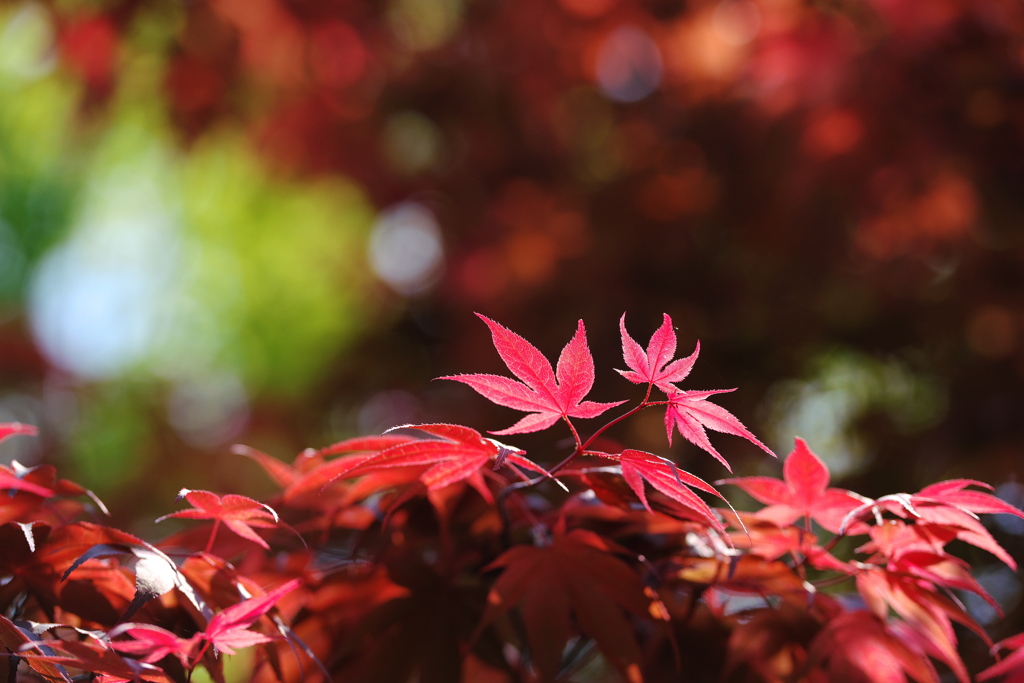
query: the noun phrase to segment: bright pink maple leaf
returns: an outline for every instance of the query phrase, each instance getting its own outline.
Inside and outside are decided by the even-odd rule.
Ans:
[[[802,439],[797,438],[795,447],[783,464],[783,480],[758,476],[722,480],[716,483],[737,485],[757,500],[770,506],[759,511],[756,516],[784,527],[801,518],[809,517],[819,522],[822,527],[834,533],[838,533],[844,518],[849,512],[863,504],[864,500],[856,494],[842,489],[828,487],[830,476],[828,468],[808,447]]]
[[[864,503],[850,513],[845,521],[849,525],[870,512],[877,517],[885,510],[905,519],[909,517],[941,527],[954,530],[956,537],[991,552],[1013,568],[1017,565],[1006,552],[976,520],[977,514],[1010,514],[1024,519],[1024,512],[995,496],[985,492],[967,489],[968,486],[977,486],[992,490],[992,486],[976,480],[958,479],[939,482],[926,487],[916,494],[899,493],[886,495],[876,500],[865,499]]]
[[[670,446],[672,442],[673,427],[677,429],[684,438],[708,452],[718,460],[731,472],[731,467],[712,445],[704,428],[745,438],[761,448],[770,455],[776,457],[774,453],[760,441],[733,415],[723,408],[706,400],[711,395],[730,392],[736,389],[723,390],[691,391],[674,390],[670,393],[665,418],[665,426]]]
[[[142,656],[143,663],[155,662],[170,654],[175,656],[189,669],[188,660],[197,643],[204,640],[208,643],[196,657],[200,657],[211,644],[220,652],[233,655],[238,649],[273,641],[271,636],[248,629],[253,623],[267,612],[283,597],[302,584],[300,580],[294,579],[261,596],[250,598],[225,609],[212,617],[204,631],[185,639],[157,626],[141,623],[122,624],[109,633],[112,638],[126,632],[134,641],[111,641],[108,645],[119,651]]]
[[[555,370],[537,348],[518,335],[485,316],[477,314],[490,328],[494,345],[502,359],[518,381],[503,376],[488,374],[467,374],[447,376],[439,378],[458,381],[468,385],[490,401],[500,405],[529,413],[512,427],[490,433],[500,435],[540,431],[567,417],[592,418],[623,402],[601,403],[583,400],[593,386],[595,375],[593,359],[586,340],[584,322],[580,320],[574,337],[562,350]]]
[[[692,369],[700,350],[699,340],[693,353],[685,358],[674,360],[677,342],[670,316],[663,314],[663,323],[653,334],[645,351],[628,333],[625,326],[625,313],[620,320],[620,330],[624,360],[630,371],[618,371],[622,376],[633,383],[654,385],[668,394],[677,390],[672,384],[684,380]]]
[[[687,391],[679,390],[674,384],[685,379],[690,373],[699,353],[699,341],[691,356],[673,361],[677,342],[670,316],[663,314],[663,323],[652,336],[646,351],[627,333],[624,313],[620,321],[620,330],[624,360],[631,371],[619,371],[628,381],[656,386],[668,395],[665,417],[666,433],[670,446],[675,429],[692,443],[707,451],[731,471],[730,466],[711,444],[705,429],[742,436],[758,446],[774,457],[774,453],[761,442],[734,416],[723,408],[705,400],[712,395],[736,390]]]
[[[676,467],[672,461],[648,452],[632,449],[627,449],[618,454],[610,454],[595,452],[590,454],[612,459],[619,462],[623,478],[633,491],[647,510],[652,511],[646,495],[644,484],[645,480],[658,491],[694,512],[724,535],[725,530],[720,520],[708,505],[690,489],[695,488],[725,500],[716,489],[698,477]]]
[[[927,502],[933,502],[947,505],[976,514],[992,514],[997,513],[1010,514],[1024,519],[1024,512],[995,496],[985,492],[968,489],[968,485],[992,490],[991,486],[981,481],[965,479],[955,479],[935,483],[924,488],[918,493],[910,497],[914,503]]]
[[[515,449],[483,436],[475,430],[459,425],[443,424],[403,425],[393,429],[414,429],[433,435],[435,439],[417,439],[403,442],[367,457],[354,460],[351,466],[336,473],[333,478],[351,478],[384,469],[422,465],[432,465],[419,477],[429,490],[434,491],[469,478],[488,462],[494,460],[495,468],[505,464],[515,465],[548,476],[548,472],[523,456],[524,451]]]

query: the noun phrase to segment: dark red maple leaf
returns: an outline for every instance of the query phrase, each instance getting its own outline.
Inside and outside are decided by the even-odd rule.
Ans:
[[[700,345],[698,340],[695,351],[686,358],[673,360],[676,349],[677,341],[670,316],[663,314],[663,323],[653,334],[645,351],[625,330],[625,312],[620,320],[620,330],[624,360],[630,371],[617,371],[632,383],[653,385],[667,393],[675,391],[674,383],[684,380],[689,374],[699,353]]]
[[[36,647],[40,653],[47,654],[52,653],[30,628],[25,628],[25,624],[20,625],[0,614],[0,673],[0,679],[7,681],[16,681],[17,677],[18,659],[29,646]],[[56,663],[40,661],[30,658],[26,660],[29,667],[45,681],[54,681],[67,682],[71,680],[66,671]]]
[[[556,528],[551,544],[542,547],[514,546],[487,567],[504,569],[487,597],[488,608],[481,622],[481,628],[503,613],[518,605],[522,615],[533,662],[543,681],[553,681],[558,673],[565,645],[572,633],[572,615],[582,631],[593,639],[604,655],[632,683],[642,680],[639,664],[640,652],[632,629],[623,611],[643,615],[648,613],[649,600],[645,598],[642,584],[636,572],[610,552],[610,545],[593,532],[578,529],[565,533]]]
[[[511,427],[490,433],[498,435],[533,432],[548,428],[560,419],[569,417],[592,418],[623,402],[601,403],[583,400],[593,386],[595,375],[593,359],[586,340],[584,322],[580,320],[574,337],[562,350],[555,370],[537,348],[518,335],[485,316],[477,314],[490,328],[494,345],[502,359],[518,381],[503,376],[488,374],[466,374],[445,376],[438,378],[462,382],[496,404],[530,413]]]
[[[133,570],[136,576],[136,587],[135,594],[119,619],[124,620],[131,618],[145,603],[176,588],[203,614],[207,611],[206,607],[192,589],[185,578],[178,570],[172,559],[157,548],[136,538],[137,543],[124,543],[125,537],[133,538],[126,534],[117,534],[116,530],[112,530],[116,535],[121,537],[121,542],[111,543],[96,543],[79,556],[63,573],[61,580],[65,580],[77,569],[89,561],[100,558],[119,557],[127,559],[126,566]]]
[[[221,496],[208,491],[181,489],[177,499],[184,498],[193,505],[192,509],[182,510],[160,517],[157,522],[170,518],[201,519],[213,519],[214,525],[205,552],[209,552],[218,528],[221,523],[238,535],[259,545],[267,550],[270,546],[256,533],[253,527],[262,528],[274,528],[281,524],[277,514],[270,506],[237,494],[228,494]]]
[[[46,662],[81,669],[96,675],[107,681],[145,681],[153,683],[171,683],[171,678],[161,669],[151,664],[121,657],[109,644],[99,640],[86,640],[74,641],[58,639],[48,639],[40,642],[45,644],[45,650],[34,644],[34,649],[23,651],[22,656],[38,663]],[[45,654],[50,651],[63,652],[64,654]]]
[[[767,592],[786,599],[795,596],[802,604],[806,604],[808,594],[806,584],[787,563],[780,561],[766,561],[753,555],[744,554],[736,556],[692,556],[680,558],[676,577],[687,582],[712,586],[728,593],[763,595]]]
[[[828,487],[830,476],[827,466],[813,453],[802,439],[797,438],[795,447],[783,464],[783,480],[761,476],[726,479],[715,483],[737,485],[757,500],[770,506],[758,511],[756,516],[784,527],[801,518],[808,517],[815,520],[824,528],[834,533],[839,533],[843,520],[848,513],[865,503],[865,499],[847,490]]]

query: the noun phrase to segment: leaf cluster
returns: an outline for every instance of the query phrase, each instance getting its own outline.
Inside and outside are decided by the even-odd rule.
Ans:
[[[456,423],[408,425],[302,452],[288,463],[246,446],[234,450],[263,469],[279,489],[269,501],[183,488],[179,497],[190,505],[159,518],[187,520],[185,528],[153,544],[102,523],[103,503],[47,466],[0,468],[0,653],[0,681],[187,681],[200,666],[216,681],[225,681],[224,656],[250,650],[254,681],[572,681],[600,673],[631,682],[663,680],[936,682],[946,677],[971,681],[958,638],[972,630],[999,658],[976,679],[1024,681],[1024,641],[1017,635],[995,645],[958,600],[958,593],[973,593],[1000,609],[949,545],[956,541],[982,549],[1015,570],[1016,563],[979,520],[979,514],[1024,514],[992,494],[982,481],[953,480],[874,499],[832,486],[824,461],[801,439],[783,463],[782,477],[736,477],[709,484],[659,454],[615,445],[605,432],[641,410],[663,410],[667,442],[676,432],[729,468],[707,430],[738,436],[774,456],[734,415],[709,399],[724,391],[681,389],[699,353],[676,360],[676,334],[667,315],[644,349],[620,322],[625,378],[644,392],[634,406],[587,401],[596,373],[582,320],[554,366],[526,339],[481,315],[511,376],[472,374],[446,376],[525,416],[495,437],[564,427],[573,439],[562,461],[538,464],[524,451]],[[715,486],[737,486],[765,506],[754,512],[736,512]],[[577,424],[617,408],[619,413],[588,433]],[[36,433],[32,426],[0,424],[0,438]]]

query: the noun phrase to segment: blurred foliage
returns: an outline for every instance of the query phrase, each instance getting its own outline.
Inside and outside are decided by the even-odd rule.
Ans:
[[[0,305],[5,319],[21,306],[31,269],[44,253],[60,239],[68,225],[72,205],[80,180],[75,173],[75,160],[62,154],[74,105],[73,92],[52,81],[35,78],[45,51],[51,49],[47,17],[39,6],[21,11],[6,21],[0,39],[0,176],[4,180],[0,185]]]
[[[5,0],[0,7],[0,285],[4,319],[0,365],[11,396],[42,396],[31,415],[51,438],[46,457],[61,458],[81,434],[112,430],[89,440],[97,464],[138,457],[124,507],[184,484],[222,489],[260,482],[223,452],[235,437],[279,453],[400,422],[457,419],[485,430],[509,421],[467,392],[427,383],[440,374],[499,370],[474,309],[500,320],[552,354],[582,316],[598,359],[618,357],[615,319],[626,309],[639,331],[671,313],[686,346],[701,338],[704,365],[693,386],[739,386],[727,407],[784,452],[798,429],[833,466],[845,459],[849,486],[868,492],[915,489],[944,477],[967,476],[1009,486],[1024,470],[1024,10],[1012,0],[809,2],[801,0],[388,0],[212,0],[185,4],[161,0]],[[631,439],[663,452],[658,421],[641,422]],[[66,350],[93,348],[92,364],[68,367]],[[138,395],[104,386],[123,382],[150,387]],[[999,541],[1021,555],[1021,535]],[[93,395],[120,397],[93,410]],[[174,483],[152,475],[173,465]],[[597,381],[601,401],[615,377]]]
[[[300,179],[276,177],[256,160],[242,136],[226,127],[182,153],[162,112],[159,73],[165,61],[158,49],[170,36],[157,11],[141,15],[126,36],[118,88],[104,104],[102,115],[84,114],[94,81],[82,82],[60,73],[54,49],[59,25],[40,4],[2,6],[0,130],[0,254],[3,261],[0,295],[4,304],[5,387],[14,397],[49,396],[41,402],[14,401],[20,407],[8,416],[49,426],[51,458],[70,458],[77,473],[100,493],[126,492],[163,468],[182,450],[182,477],[210,478],[204,458],[261,417],[251,404],[295,401],[319,379],[325,367],[366,322],[368,281],[361,253],[372,212],[361,191],[343,178]],[[156,488],[163,494],[177,489],[150,482],[134,489],[139,504]],[[107,34],[96,28],[89,41]]]

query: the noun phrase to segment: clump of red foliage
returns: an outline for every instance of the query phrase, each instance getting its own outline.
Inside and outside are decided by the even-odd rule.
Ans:
[[[722,391],[680,390],[699,353],[676,360],[676,337],[667,315],[645,350],[621,327],[625,379],[646,388],[642,400],[583,438],[576,421],[598,417],[621,404],[585,401],[596,376],[582,321],[554,366],[529,342],[486,317],[496,349],[515,377],[480,374],[449,376],[499,404],[527,414],[500,436],[566,426],[573,440],[563,461],[543,467],[518,449],[456,424],[411,425],[301,453],[290,465],[250,448],[235,449],[265,469],[281,491],[265,504],[239,495],[181,490],[190,507],[165,516],[204,521],[155,545],[85,518],[103,511],[99,500],[49,467],[0,469],[0,650],[6,654],[0,680],[182,681],[203,666],[216,681],[224,680],[223,655],[251,650],[254,681],[565,681],[586,668],[591,676],[618,673],[626,680],[829,681],[939,681],[943,672],[968,682],[953,624],[965,625],[1003,657],[976,678],[1024,681],[1024,639],[1019,635],[994,646],[957,599],[954,591],[972,591],[998,608],[962,561],[945,550],[954,539],[977,546],[1014,568],[1016,564],[979,521],[978,513],[1024,514],[987,492],[981,481],[953,480],[873,500],[829,485],[829,470],[801,440],[783,463],[783,478],[743,477],[717,482],[740,487],[766,506],[752,514],[707,504],[707,496],[726,501],[714,487],[655,453],[612,446],[604,431],[643,409],[664,409],[668,440],[676,431],[729,467],[709,441],[706,429],[737,435],[772,453],[734,416],[708,399]],[[36,433],[31,426],[8,424],[0,437]]]

